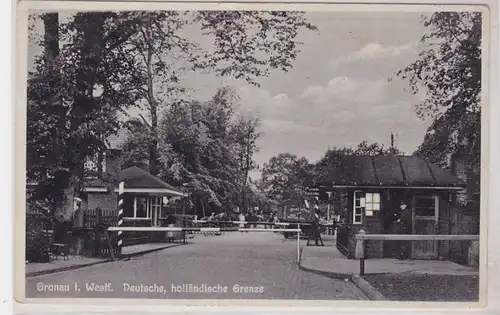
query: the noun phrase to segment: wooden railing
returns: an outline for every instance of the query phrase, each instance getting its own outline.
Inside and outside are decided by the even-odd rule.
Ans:
[[[346,224],[339,224],[337,227],[336,244],[337,250],[338,248],[340,252],[346,256],[348,256],[349,237],[350,227]]]
[[[355,258],[360,260],[360,270],[359,275],[364,277],[365,271],[365,240],[377,240],[388,241],[392,240],[407,241],[479,241],[479,235],[467,235],[463,234],[457,235],[435,235],[413,234],[367,234],[362,230],[355,236],[356,242]]]

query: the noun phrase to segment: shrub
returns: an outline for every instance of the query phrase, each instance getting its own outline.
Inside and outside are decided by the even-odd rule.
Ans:
[[[49,208],[38,202],[30,202],[27,203],[26,226],[26,244],[25,248],[26,260],[30,262],[49,262],[49,254],[50,238],[44,230],[49,229]]]

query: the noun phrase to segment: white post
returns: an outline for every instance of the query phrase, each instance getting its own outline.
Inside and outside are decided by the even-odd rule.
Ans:
[[[297,241],[297,261],[300,265],[300,224],[298,224]]]
[[[137,196],[134,196],[134,205],[133,203],[134,211],[134,218],[137,218]]]
[[[327,207],[327,224],[330,224],[330,204],[328,204]],[[332,230],[331,227],[327,227],[326,232],[330,235]]]
[[[365,251],[364,244],[364,235],[366,234],[364,230],[360,230],[358,233],[359,239],[356,239],[355,256],[355,258],[360,260],[360,269],[359,274],[362,278],[363,277],[365,272],[365,260],[364,249]]]

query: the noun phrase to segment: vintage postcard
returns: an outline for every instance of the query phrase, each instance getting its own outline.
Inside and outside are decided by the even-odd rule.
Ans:
[[[480,306],[485,294],[485,216],[487,167],[489,57],[491,32],[490,12],[487,6],[430,6],[302,4],[130,3],[32,2],[19,9],[20,81],[18,161],[24,166],[17,174],[17,300],[24,302],[96,303],[109,299],[181,304],[284,305],[358,305],[355,301],[398,302],[438,302],[433,307],[459,302]]]

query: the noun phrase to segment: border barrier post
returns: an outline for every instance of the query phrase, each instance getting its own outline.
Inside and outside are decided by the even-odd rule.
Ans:
[[[118,196],[118,222],[117,226],[120,228],[123,224],[123,210],[124,206],[123,202],[124,196],[124,183],[123,181],[119,183]],[[123,239],[123,231],[119,230],[118,229],[117,238],[117,251],[119,256],[121,256],[122,251]]]
[[[364,230],[360,230],[357,235],[356,239],[356,243],[355,254],[356,258],[360,260],[360,270],[359,274],[360,276],[364,276],[365,270],[365,265],[364,244],[364,240],[365,232]]]

